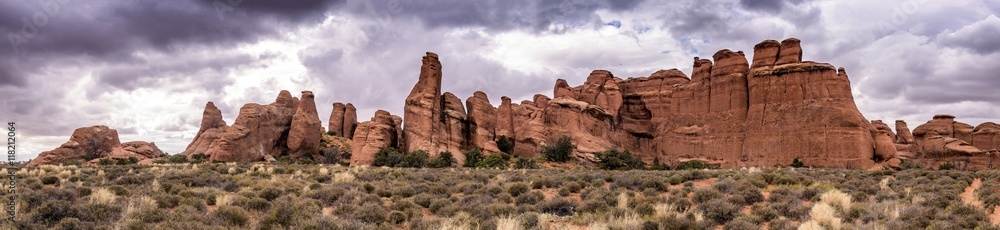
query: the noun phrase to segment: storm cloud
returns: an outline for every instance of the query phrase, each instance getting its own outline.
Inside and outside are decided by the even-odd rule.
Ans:
[[[332,109],[332,102],[351,102],[359,109],[359,120],[367,120],[379,108],[401,116],[404,98],[417,79],[422,54],[429,51],[439,53],[443,67],[443,89],[465,99],[476,91],[486,92],[495,105],[506,95],[519,102],[539,93],[550,95],[555,79],[562,78],[574,85],[582,83],[592,69],[606,69],[623,78],[649,75],[659,69],[677,68],[690,74],[693,57],[707,58],[720,49],[742,50],[751,55],[753,45],[763,40],[793,37],[803,40],[804,58],[847,68],[859,108],[868,119],[905,119],[915,126],[939,113],[951,113],[969,124],[1000,120],[1000,66],[1000,34],[999,3],[984,0],[871,2],[858,0],[830,1],[772,0],[646,1],[576,0],[564,1],[442,0],[420,1],[381,0],[311,1],[228,0],[122,1],[13,0],[0,2],[0,32],[6,39],[0,47],[0,116],[19,123],[25,152],[18,160],[25,160],[61,144],[76,127],[104,124],[119,130],[123,141],[153,141],[170,154],[182,151],[196,133],[204,104],[212,100],[223,112],[224,119],[231,124],[244,103],[271,103],[280,90],[315,92],[321,119]]]

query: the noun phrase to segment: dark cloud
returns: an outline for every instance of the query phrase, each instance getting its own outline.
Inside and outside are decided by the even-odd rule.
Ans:
[[[479,27],[501,31],[526,29],[533,32],[552,31],[558,32],[558,28],[553,30],[550,26],[562,24],[577,27],[599,26],[601,22],[597,20],[596,9],[607,9],[613,11],[622,11],[631,10],[638,6],[644,0],[627,0],[623,1],[607,0],[586,0],[558,1],[554,0],[534,1],[521,0],[517,1],[497,0],[472,1],[452,0],[422,1],[412,1],[402,2],[394,0],[383,0],[381,1],[353,1],[344,9],[353,15],[374,19],[380,23],[384,23],[397,17],[406,18],[416,18],[431,28],[474,27]]]
[[[983,20],[964,27],[954,32],[946,31],[940,34],[937,39],[944,45],[954,47],[962,47],[980,54],[988,54],[1000,51],[1000,18],[994,15],[991,15]]]

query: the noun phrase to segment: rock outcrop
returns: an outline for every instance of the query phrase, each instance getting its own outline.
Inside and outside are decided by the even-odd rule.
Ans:
[[[403,147],[405,143],[401,140],[403,130],[400,126],[401,117],[395,116],[384,110],[378,110],[370,121],[361,122],[357,127],[352,142],[352,155],[350,165],[371,165],[374,160],[374,156],[380,149],[390,147],[399,149]]]
[[[267,156],[280,156],[283,151],[287,151],[286,144],[293,117],[297,110],[299,99],[292,97],[289,92],[282,90],[275,101],[267,105],[262,105],[253,103],[244,105],[241,110],[233,125],[226,130],[222,137],[212,143],[206,154],[210,156],[209,161],[236,162],[246,162],[261,161]]]
[[[489,155],[494,154],[499,152],[495,139],[495,134],[497,118],[496,113],[496,108],[493,107],[485,93],[477,90],[473,95],[466,100],[466,106],[468,109],[468,118],[470,135],[469,136],[469,144],[475,147],[479,147],[484,154]]]
[[[351,138],[354,134],[354,132],[357,126],[357,112],[355,106],[348,102],[345,106],[344,115],[342,125],[342,130],[341,132],[343,137]]]
[[[184,155],[204,154],[210,148],[212,143],[223,135],[229,127],[223,119],[221,110],[216,107],[213,102],[208,102],[205,107],[200,127],[198,132],[192,141],[181,154]]]
[[[915,143],[915,139],[913,135],[908,127],[906,122],[902,120],[896,120],[895,123],[896,132],[896,136],[895,143],[900,144],[911,144]]]
[[[825,167],[869,168],[897,163],[896,137],[888,126],[880,122],[873,125],[857,110],[846,71],[825,63],[802,61],[802,51],[799,40],[792,38],[781,42],[770,40],[755,45],[752,63],[742,51],[720,50],[710,59],[695,58],[690,79],[677,69],[660,70],[647,77],[622,79],[605,70],[593,70],[582,85],[573,87],[565,80],[559,78],[554,85],[552,99],[536,94],[532,99],[513,104],[511,97],[504,96],[495,110],[483,92],[477,92],[466,101],[468,112],[463,114],[458,98],[448,93],[441,95],[441,65],[436,54],[429,53],[424,57],[419,79],[408,97],[404,108],[405,128],[403,138],[406,152],[425,150],[429,152],[464,150],[477,147],[488,153],[496,151],[496,141],[501,135],[512,139],[514,144],[512,154],[524,157],[537,157],[541,148],[564,136],[570,137],[576,146],[575,156],[585,161],[596,161],[592,154],[610,149],[628,150],[648,161],[658,158],[669,164],[698,160],[728,168],[746,166],[785,166],[797,158],[810,166]],[[355,142],[354,146],[364,146],[365,142]]]
[[[108,156],[115,148],[121,146],[117,131],[106,126],[98,125],[99,126],[82,127],[75,130],[68,141],[59,146],[58,148],[40,153],[37,157],[28,163],[28,167],[33,167],[45,164],[52,164],[67,163],[74,160],[83,161],[90,159]]]
[[[299,157],[304,154],[308,154],[312,155],[312,159],[321,160],[323,157],[319,150],[323,129],[318,114],[315,103],[314,94],[310,91],[302,91],[300,100],[295,113],[292,119],[288,135],[287,142],[288,151],[294,157]]]
[[[335,136],[344,137],[346,136],[344,130],[345,110],[346,108],[344,103],[338,102],[332,103],[333,109],[329,118],[328,122],[327,131],[329,132],[333,132]]]
[[[990,122],[984,123],[974,128],[970,125],[955,120],[955,116],[946,114],[934,115],[932,120],[913,129],[914,143],[908,146],[908,150],[915,151],[913,159],[933,167],[947,162],[962,168],[995,168],[994,160],[997,156],[994,152],[997,147],[995,141],[999,133],[997,124]]]
[[[437,55],[428,51],[423,58],[418,81],[405,100],[403,121],[404,119],[404,137],[407,141],[405,147],[401,150],[405,153],[421,150],[427,151],[432,154],[437,154],[441,141],[439,135],[444,125],[442,122],[443,107],[441,89],[441,69],[442,67]]]
[[[165,153],[157,147],[153,142],[134,141],[124,143],[112,149],[112,151],[107,155],[105,157],[91,160],[89,163],[94,164],[98,164],[101,159],[109,158],[110,159],[128,159],[133,158],[141,162],[156,159]]]

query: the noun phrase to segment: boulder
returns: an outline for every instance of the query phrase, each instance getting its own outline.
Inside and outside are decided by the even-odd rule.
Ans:
[[[40,153],[37,157],[28,163],[27,167],[34,167],[45,164],[53,164],[66,163],[75,160],[80,161],[107,156],[117,147],[121,144],[116,130],[102,125],[95,126],[76,128],[68,141],[59,146],[58,148]]]
[[[314,94],[310,91],[302,91],[300,100],[291,122],[287,140],[288,151],[295,157],[300,157],[305,154],[311,154],[313,159],[317,161],[321,161],[323,156],[320,152],[320,142],[322,135],[322,129],[321,122],[319,118],[315,103]]]
[[[183,152],[179,153],[183,155],[203,154],[208,151],[212,143],[223,135],[229,127],[223,119],[221,110],[216,107],[213,102],[208,102],[205,107],[200,127],[198,132],[192,141]]]
[[[89,163],[94,164],[98,164],[101,159],[126,159],[133,158],[140,162],[136,163],[147,162],[151,163],[151,160],[158,158],[164,154],[153,142],[134,141],[124,143],[112,149],[112,151],[107,155],[101,158],[91,160]]]
[[[382,110],[378,110],[370,121],[361,122],[357,127],[352,142],[352,155],[350,163],[352,166],[363,165],[371,165],[374,160],[374,156],[380,149],[389,147],[398,148],[402,145],[400,137],[403,130],[399,127],[398,116],[392,116],[389,112]]]
[[[895,122],[896,132],[896,136],[895,143],[900,144],[912,144],[916,142],[913,135],[908,127],[906,122],[902,120],[896,120]]]
[[[266,105],[251,103],[241,107],[240,112],[233,125],[226,130],[222,137],[212,143],[206,154],[210,156],[209,161],[236,162],[251,162],[263,160],[265,156],[280,156],[283,151],[287,151],[286,142],[293,118],[297,110],[298,99],[291,96],[288,91],[282,90],[274,103]]]

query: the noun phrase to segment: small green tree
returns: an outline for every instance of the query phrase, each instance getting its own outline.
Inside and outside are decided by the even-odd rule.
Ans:
[[[390,147],[380,149],[374,156],[373,166],[381,166],[394,167],[400,164],[403,160],[403,155],[399,151],[394,148]]]
[[[689,161],[683,162],[678,165],[678,166],[674,168],[677,170],[698,169],[705,169],[710,168],[708,164],[705,164],[705,163],[698,160],[691,160]]]
[[[504,135],[500,135],[496,142],[499,150],[504,153],[512,153],[513,148],[514,144],[511,139]]]
[[[431,159],[427,162],[427,167],[432,168],[443,168],[450,167],[455,164],[455,159],[452,153],[447,151],[443,151],[445,152],[440,152],[438,157]]]
[[[791,167],[796,168],[800,168],[805,167],[804,163],[799,160],[799,158],[794,158],[792,163],[791,166]]]
[[[472,149],[465,152],[464,153],[466,160],[463,165],[463,167],[476,167],[476,166],[484,157],[481,152],[481,150],[477,147]]]
[[[418,150],[403,156],[402,162],[395,167],[417,168],[425,167],[427,161],[429,157],[428,153],[423,150]]]
[[[508,167],[507,162],[503,157],[501,154],[495,154],[487,157],[477,163],[476,166],[478,168],[488,168],[505,169]]]
[[[570,160],[573,150],[574,152],[575,147],[572,143],[570,137],[566,136],[561,136],[554,145],[548,146],[544,146],[542,151],[542,155],[546,160],[556,162],[565,162]]]
[[[645,165],[641,158],[632,154],[628,150],[620,151],[613,149],[611,149],[604,152],[595,153],[595,155],[599,160],[598,166],[602,169],[611,170],[644,169]]]
[[[661,163],[658,157],[655,157],[653,161],[653,163],[649,168],[649,170],[668,170],[669,168],[669,166]]]

